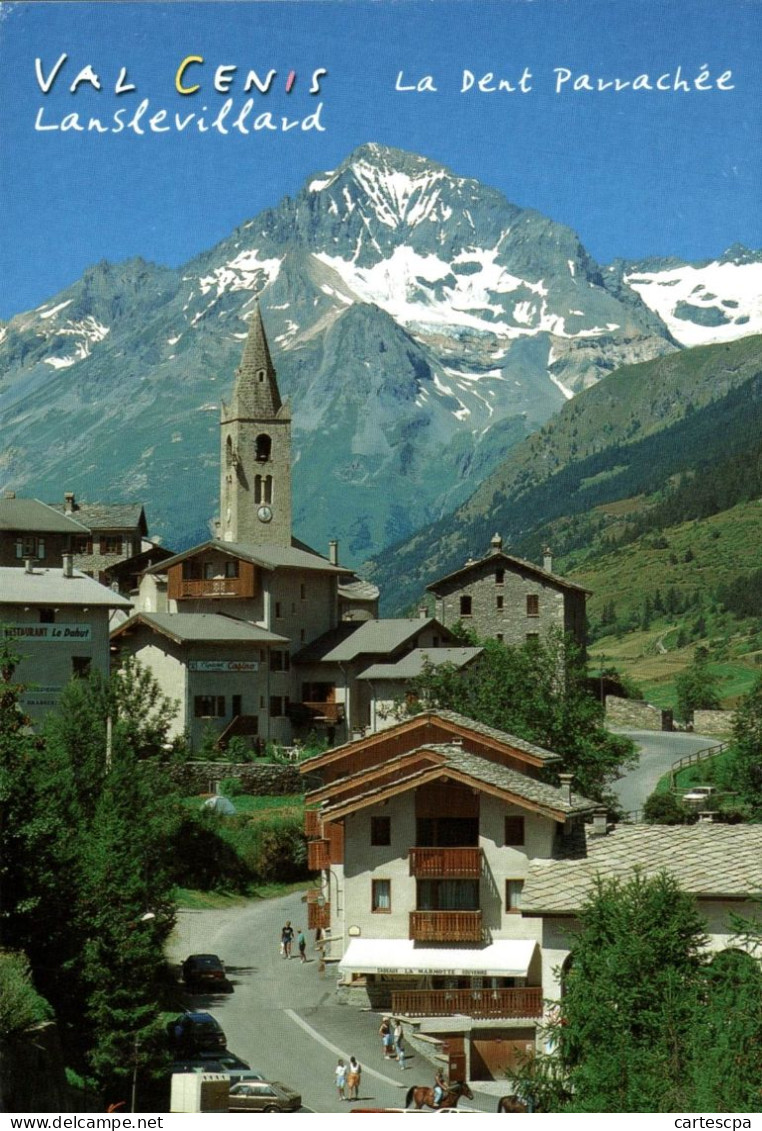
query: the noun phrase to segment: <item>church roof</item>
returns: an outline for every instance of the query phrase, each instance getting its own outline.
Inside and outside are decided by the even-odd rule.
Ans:
[[[223,405],[223,419],[263,419],[287,416],[288,410],[282,402],[258,304],[249,321],[249,328],[241,362],[236,372],[232,401],[230,406]]]
[[[321,556],[293,545],[288,547],[271,544],[262,545],[214,540],[210,540],[177,554],[148,569],[147,573],[163,573],[173,566],[210,549],[251,562],[267,570],[273,570],[281,568],[305,570],[340,575],[351,574],[352,570],[336,566]]]

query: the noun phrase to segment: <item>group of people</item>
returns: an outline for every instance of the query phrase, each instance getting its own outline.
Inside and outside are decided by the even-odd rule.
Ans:
[[[296,933],[289,920],[286,922],[281,931],[280,953],[283,958],[290,959],[292,955],[292,948],[294,939],[296,935],[299,954],[302,963],[306,963],[306,938],[302,928],[297,928]]]
[[[397,1059],[401,1069],[405,1071],[405,1041],[402,1023],[399,1019],[394,1020],[388,1016],[384,1016],[379,1029],[385,1059]]]
[[[355,1056],[351,1056],[347,1065],[343,1059],[339,1059],[335,1071],[336,1086],[340,1101],[350,1101],[359,1099],[359,1089],[362,1069]]]

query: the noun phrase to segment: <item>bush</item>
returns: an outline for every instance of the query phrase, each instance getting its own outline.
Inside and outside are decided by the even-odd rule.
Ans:
[[[660,794],[654,793],[649,796],[644,805],[643,814],[645,821],[650,824],[671,825],[685,824],[695,820],[695,816],[685,805],[681,800],[671,793]]]

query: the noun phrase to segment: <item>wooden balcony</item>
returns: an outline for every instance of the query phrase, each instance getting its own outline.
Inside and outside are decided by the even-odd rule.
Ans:
[[[335,725],[344,718],[344,704],[340,703],[323,701],[305,701],[301,703],[301,707],[314,719],[324,720]]]
[[[426,848],[414,847],[409,850],[410,875],[424,879],[444,878],[453,879],[478,879],[481,873],[482,853],[479,847],[448,847]]]
[[[248,590],[252,587],[241,578],[216,577],[208,579],[180,579],[178,585],[179,591],[177,595],[177,599],[232,597],[247,597],[251,595]]]
[[[310,872],[320,871],[330,867],[330,841],[326,839],[310,840],[307,845],[308,855],[308,868]]]
[[[326,903],[322,905],[317,902],[310,902],[308,899],[307,912],[307,921],[308,929],[326,929],[330,927],[331,923],[331,912],[330,903]]]
[[[409,928],[409,936],[412,940],[424,942],[482,942],[482,914],[480,910],[470,910],[468,911],[410,911]]]
[[[494,1018],[541,1018],[543,1009],[542,990],[539,986],[520,988],[393,991],[391,997],[391,1011],[393,1015],[418,1016],[446,1016],[457,1014],[475,1017]]]
[[[320,822],[320,812],[317,808],[310,810],[305,810],[304,817],[304,830],[305,836],[309,839],[319,838],[321,833]]]

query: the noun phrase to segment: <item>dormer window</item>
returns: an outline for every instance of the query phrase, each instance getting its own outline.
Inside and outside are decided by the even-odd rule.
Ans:
[[[255,459],[260,462],[266,462],[270,459],[272,442],[271,437],[266,434],[261,434],[256,437],[255,446]]]

